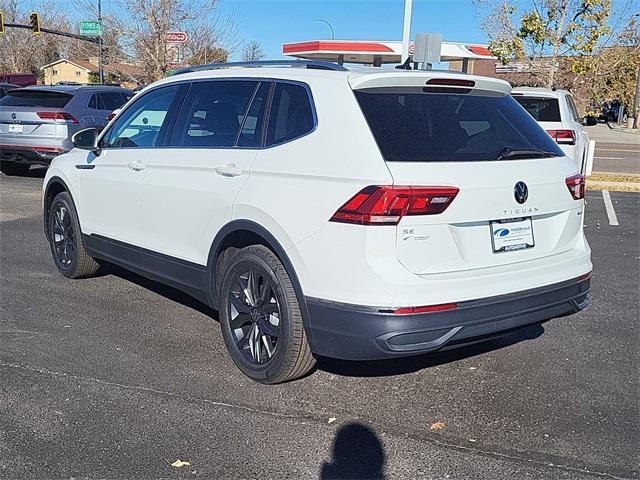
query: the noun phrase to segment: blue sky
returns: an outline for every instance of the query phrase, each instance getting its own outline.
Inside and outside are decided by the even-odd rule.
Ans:
[[[337,39],[372,40],[401,40],[405,0],[222,0],[223,13],[234,15],[238,20],[240,40],[256,40],[261,43],[267,58],[281,58],[281,44],[287,42],[332,38],[328,25],[313,20],[324,19],[332,24]],[[479,27],[479,19],[471,0],[413,0],[412,37],[419,32],[441,32],[445,41],[486,43],[486,37]],[[613,0],[613,11],[626,7],[635,12],[640,11],[640,0]],[[519,2],[523,6],[530,5],[529,1]],[[239,60],[239,52],[232,59]]]

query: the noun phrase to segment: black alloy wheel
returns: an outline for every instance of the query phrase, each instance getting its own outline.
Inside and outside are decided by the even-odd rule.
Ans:
[[[303,376],[313,368],[315,361],[307,341],[299,301],[290,277],[282,263],[272,251],[263,245],[253,245],[233,252],[221,268],[222,279],[218,290],[220,322],[225,343],[232,359],[240,370],[255,381],[270,384],[285,382]]]

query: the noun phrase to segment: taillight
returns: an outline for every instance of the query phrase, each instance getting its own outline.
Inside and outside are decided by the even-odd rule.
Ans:
[[[565,182],[570,193],[574,200],[579,200],[584,198],[585,192],[585,178],[582,174],[577,174],[572,176],[565,179]]]
[[[117,113],[113,112],[109,114],[106,118],[108,122],[112,120],[116,115],[116,114]]]
[[[558,144],[571,145],[575,145],[576,135],[574,131],[569,129],[561,129],[559,130],[547,130],[547,132]]]
[[[459,189],[454,187],[423,187],[395,186],[369,186],[357,193],[336,212],[330,220],[336,222],[348,223],[364,225],[397,225],[404,215],[429,215],[442,213],[451,203],[458,193]]]
[[[63,123],[74,124],[78,124],[77,119],[72,115],[66,112],[37,112],[38,117],[42,119],[49,120],[53,120],[57,122]]]
[[[410,307],[406,307],[395,309],[392,314],[403,315],[411,314],[428,313],[433,312],[454,310],[457,308],[457,304],[453,303],[448,304],[432,305],[428,306]]]

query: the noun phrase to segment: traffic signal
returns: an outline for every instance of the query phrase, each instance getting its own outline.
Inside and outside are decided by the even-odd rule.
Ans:
[[[40,35],[41,31],[40,24],[40,18],[38,13],[33,11],[30,15],[30,24],[34,34],[36,35]]]
[[[0,35],[3,35],[5,32],[4,19],[4,15],[2,11],[0,11]]]

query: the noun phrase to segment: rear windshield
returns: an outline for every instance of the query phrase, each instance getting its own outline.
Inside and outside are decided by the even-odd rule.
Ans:
[[[420,88],[373,88],[355,91],[355,94],[380,150],[386,161],[415,161],[420,162],[509,160],[517,158],[538,158],[550,156],[563,156],[562,152],[551,138],[510,96],[488,93],[426,93]]]
[[[514,95],[514,99],[537,121],[542,122],[560,122],[561,118],[558,101],[556,98],[538,98],[518,96]]]
[[[16,90],[9,93],[0,100],[0,106],[25,107],[36,107],[63,108],[70,100],[74,96],[66,93],[46,91],[26,90]]]

